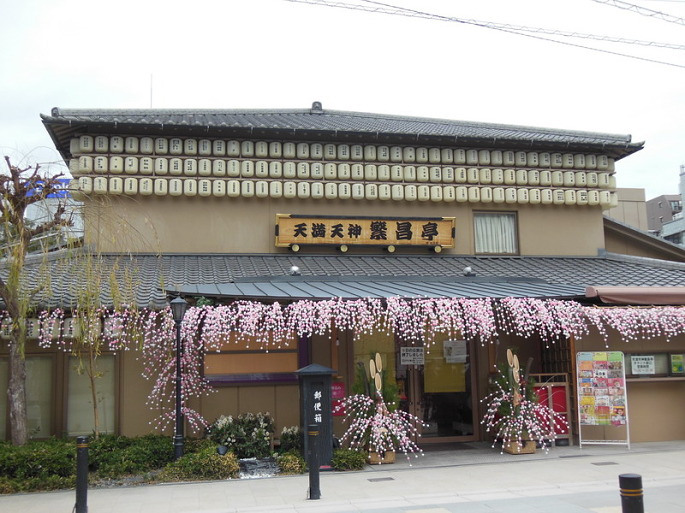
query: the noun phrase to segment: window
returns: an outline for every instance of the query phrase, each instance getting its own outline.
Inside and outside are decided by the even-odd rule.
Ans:
[[[70,436],[90,434],[94,431],[94,415],[92,394],[89,377],[85,372],[78,373],[78,359],[71,356],[68,360],[69,367],[68,372],[67,432]],[[115,429],[115,401],[115,356],[103,354],[97,357],[98,376],[95,380],[99,420],[99,432],[104,433],[113,433]]]
[[[0,441],[4,440],[8,437],[7,428],[7,421],[8,409],[7,400],[8,372],[8,360],[3,358],[4,359],[0,359],[0,389],[3,393],[0,393]]]
[[[518,254],[517,231],[517,218],[515,213],[474,213],[475,252],[478,254]]]
[[[625,355],[627,366],[626,373],[628,377],[636,378],[655,377],[685,377],[685,354],[679,353],[645,353],[631,354],[629,353]]]
[[[296,336],[293,335],[292,339],[286,344],[278,348],[271,348],[267,350],[254,341],[244,340],[239,340],[234,336],[222,346],[218,352],[208,352],[204,357],[204,376],[214,385],[247,384],[267,383],[271,384],[296,382],[297,378],[294,371],[303,366],[301,361],[300,348]]]
[[[52,356],[26,356],[26,366],[27,426],[30,438],[47,438],[52,434],[53,374],[54,361]],[[2,390],[0,397],[0,441],[9,436],[6,429],[8,413],[7,395],[8,371],[8,361],[5,357],[0,362],[0,386]]]

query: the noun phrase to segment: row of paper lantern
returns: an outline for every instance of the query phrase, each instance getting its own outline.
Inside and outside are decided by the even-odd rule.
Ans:
[[[160,196],[244,197],[302,199],[338,199],[453,202],[594,205],[610,206],[616,202],[616,194],[606,190],[546,189],[531,188],[430,185],[336,183],[280,181],[225,180],[162,178],[81,177],[72,182],[72,194],[76,197],[93,194]]]
[[[71,172],[75,176],[93,173],[164,175],[181,176],[203,176],[255,178],[378,181],[386,182],[457,183],[552,186],[615,188],[614,176],[606,172],[599,172],[523,169],[479,168],[397,165],[347,164],[240,160],[163,158],[141,157],[97,157],[84,156],[72,161]]]
[[[223,140],[137,137],[83,135],[71,140],[70,150],[72,155],[105,153],[109,154],[197,156],[321,160],[448,164],[465,165],[479,165],[581,169],[614,171],[614,160],[606,155],[528,151],[438,148],[349,144],[236,140],[230,141]]]
[[[63,338],[74,338],[80,336],[80,323],[78,318],[65,318],[61,324],[55,323],[50,327],[43,327],[50,332],[45,334],[50,338],[55,339],[59,337],[61,328]],[[30,339],[39,339],[41,330],[41,320],[34,318],[28,318],[26,322],[27,337]],[[106,318],[104,325],[105,332],[108,337],[121,335],[122,330],[120,320],[113,318]],[[5,339],[11,338],[11,319],[5,318],[0,326],[0,338]],[[95,331],[99,332],[102,324],[99,320],[95,320]],[[46,321],[42,321],[47,325]]]

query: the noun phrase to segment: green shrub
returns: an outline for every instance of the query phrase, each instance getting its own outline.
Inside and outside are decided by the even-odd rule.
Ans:
[[[294,450],[301,454],[303,450],[304,434],[298,426],[292,426],[283,428],[279,439],[280,443],[279,451],[282,453],[287,453]]]
[[[71,441],[52,439],[44,441],[33,441],[21,446],[14,446],[8,443],[0,444],[0,475],[10,478],[24,479],[37,478],[41,479],[48,476],[67,477],[74,475],[76,467],[75,461],[76,451],[75,444]]]
[[[342,448],[340,449],[335,449],[332,456],[331,465],[335,470],[359,470],[363,469],[366,463],[366,453],[361,452],[350,449]]]
[[[89,459],[90,469],[96,472],[98,477],[105,478],[115,478],[131,474],[145,472],[162,467],[174,459],[174,450],[172,440],[167,436],[150,434],[140,437],[131,438],[113,435],[106,435],[97,440],[93,440],[90,444]]]
[[[231,416],[221,416],[208,428],[208,435],[211,440],[218,445],[224,445],[239,458],[264,458],[270,456],[271,450],[271,440],[274,430],[274,423],[269,413],[245,413],[235,417]]]
[[[292,451],[287,453],[277,456],[276,461],[279,469],[279,473],[284,475],[303,474],[306,470],[306,463],[302,456],[297,451]]]
[[[76,447],[73,441],[52,439],[44,441],[32,441],[23,446],[14,446],[8,443],[0,443],[0,493],[13,493],[43,490],[52,490],[73,487],[75,482],[76,460]]]
[[[189,438],[185,440],[184,450],[184,454],[187,454],[199,452],[210,447],[216,449],[217,445],[211,440],[207,438]]]
[[[23,446],[14,446],[7,442],[0,442],[0,494],[73,488],[76,480],[76,440],[51,439],[42,441],[32,441]],[[89,441],[89,480],[95,484],[99,481],[145,474],[161,469],[174,460],[174,450],[172,440],[169,436],[153,435],[131,438],[113,435],[105,435]],[[235,456],[231,454],[221,457],[216,454],[216,445],[208,439],[186,439],[185,448],[186,456],[180,459],[177,468],[170,466],[167,474],[169,479],[178,480],[205,479],[222,479],[239,476],[239,465]]]
[[[177,460],[167,465],[157,477],[158,480],[167,481],[179,481],[238,478],[240,469],[238,459],[234,454],[230,452],[222,456],[217,453],[216,448],[212,446],[203,448],[198,452],[186,454]]]

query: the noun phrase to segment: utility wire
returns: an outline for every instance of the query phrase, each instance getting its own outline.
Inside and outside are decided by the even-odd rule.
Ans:
[[[394,9],[400,12],[404,12],[415,14],[419,17],[430,19],[436,19],[444,21],[460,21],[466,23],[471,23],[489,28],[500,29],[516,32],[543,33],[542,34],[576,38],[590,39],[608,42],[674,49],[679,50],[685,49],[685,45],[621,38],[613,36],[608,36],[576,32],[563,31],[559,30],[506,24],[475,20],[464,20],[457,18],[444,16],[387,4],[372,0],[360,0],[365,3],[377,5],[384,9]],[[603,0],[593,0],[596,1],[605,1]]]
[[[610,5],[617,8],[634,12],[641,15],[660,19],[672,23],[683,25],[685,25],[685,19],[676,17],[665,13],[618,0],[591,0],[597,3]]]
[[[623,38],[618,37],[566,31],[536,27],[505,24],[475,20],[460,20],[466,23],[471,23],[496,29],[503,29],[508,31],[519,32],[538,33],[566,37],[588,39],[616,43],[655,47],[679,50],[685,50],[685,45]],[[379,5],[385,8],[393,8],[405,12],[416,14],[420,17],[428,19],[435,19],[443,21],[459,21],[459,19],[400,7],[392,6],[375,1],[369,0],[360,0],[366,3]]]
[[[444,16],[368,0],[360,0],[370,5],[364,5],[328,0],[285,0],[290,2],[363,11],[376,13],[451,22],[481,27],[521,36],[589,50],[648,62],[681,68],[685,69],[684,65],[597,48],[587,46],[535,35],[534,32],[571,37],[593,38],[592,35],[580,34],[529,27],[520,27],[483,21]],[[593,36],[597,39],[614,42],[624,42],[628,44],[642,44],[680,50],[684,49],[683,45],[672,45],[668,43],[655,43],[646,41],[636,42],[627,40],[615,41],[608,39],[599,39],[605,36]]]

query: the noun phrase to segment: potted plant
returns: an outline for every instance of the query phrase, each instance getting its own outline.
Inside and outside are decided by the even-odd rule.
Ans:
[[[396,403],[387,403],[383,395],[383,366],[380,354],[376,353],[375,357],[370,360],[369,367],[370,375],[368,379],[364,371],[364,379],[367,380],[369,393],[358,393],[343,399],[336,409],[345,412],[345,420],[349,425],[340,442],[347,442],[352,449],[367,452],[367,461],[372,464],[390,463],[394,462],[396,452],[403,452],[408,458],[410,453],[423,454],[415,441],[420,436],[419,429],[423,424],[420,419],[404,411],[397,409]]]
[[[538,443],[545,451],[549,448],[548,436],[561,429],[551,430],[550,422],[558,429],[567,424],[566,420],[546,406],[539,403],[534,387],[535,383],[528,375],[528,368],[522,375],[517,355],[507,349],[507,364],[504,368],[498,367],[498,374],[494,382],[494,390],[481,401],[486,405],[486,412],[481,422],[487,431],[495,434],[495,443],[500,439],[502,443],[502,452],[513,454],[534,453]]]

